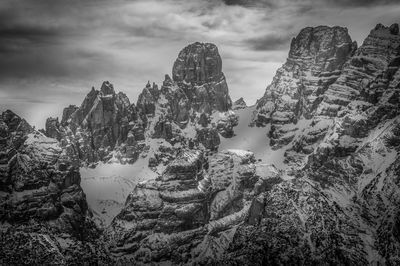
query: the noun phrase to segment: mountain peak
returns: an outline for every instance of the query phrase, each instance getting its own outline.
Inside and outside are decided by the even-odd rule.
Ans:
[[[341,46],[350,44],[352,43],[351,38],[348,33],[348,29],[344,27],[335,26],[331,27],[327,26],[319,26],[315,27],[309,27],[303,28],[300,32],[292,41],[289,54],[289,57],[304,56],[317,56],[331,50]],[[353,49],[357,48],[357,44],[353,41]]]
[[[104,95],[110,95],[115,94],[115,92],[112,84],[108,81],[104,81],[102,85],[100,90],[103,94]]]
[[[223,77],[222,68],[222,60],[219,54],[217,46],[211,43],[204,43],[196,42],[187,46],[181,50],[174,64],[172,72],[174,81],[190,83],[197,85],[201,85],[207,82],[218,81]]]
[[[371,30],[371,34],[380,34],[395,35],[399,35],[399,27],[398,23],[394,23],[390,26],[386,26],[380,23],[379,23],[374,27],[375,28]]]

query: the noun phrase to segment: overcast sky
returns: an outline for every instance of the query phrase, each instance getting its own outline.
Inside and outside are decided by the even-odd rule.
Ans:
[[[60,116],[64,107],[70,104],[79,105],[92,86],[99,88],[103,80],[109,80],[117,91],[124,91],[133,103],[148,80],[161,83],[165,74],[171,73],[173,63],[181,49],[192,42],[211,42],[217,45],[223,61],[223,68],[233,101],[243,96],[248,103],[252,104],[263,95],[265,89],[275,73],[276,69],[284,63],[288,52],[290,41],[304,26],[335,25],[347,27],[352,38],[360,44],[378,22],[388,25],[400,20],[400,4],[398,0],[259,0],[133,0],[129,1],[117,0],[63,0],[1,0],[0,5],[0,109],[11,109],[38,127],[43,127],[47,116]]]

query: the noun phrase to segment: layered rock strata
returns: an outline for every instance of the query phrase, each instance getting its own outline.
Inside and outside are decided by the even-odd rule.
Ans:
[[[208,158],[199,150],[187,150],[178,155],[177,159],[170,163],[164,172],[159,178],[139,184],[127,199],[125,207],[115,219],[108,231],[107,237],[111,242],[110,250],[118,259],[120,263],[171,263],[176,264],[197,262],[201,263],[212,262],[221,257],[231,242],[238,225],[246,221],[252,223],[257,221],[259,217],[258,196],[261,192],[270,189],[272,185],[281,181],[278,175],[278,171],[272,166],[265,167],[268,171],[257,172],[253,153],[242,151],[229,151],[215,154]]]
[[[277,72],[272,82],[267,88],[263,97],[257,101],[257,109],[252,122],[257,126],[271,125],[269,133],[271,145],[274,149],[278,149],[292,141],[295,136],[295,132],[299,129],[298,122],[301,118],[310,119],[318,104],[320,98],[332,83],[338,78],[345,63],[354,53],[357,47],[356,43],[352,41],[346,28],[336,27],[319,26],[314,28],[310,27],[301,30],[297,37],[292,40],[288,58],[286,62]]]

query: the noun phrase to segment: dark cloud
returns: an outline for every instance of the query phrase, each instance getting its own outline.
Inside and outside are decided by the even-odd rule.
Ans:
[[[293,37],[293,35],[287,35],[271,34],[267,34],[267,35],[260,37],[247,39],[244,43],[253,50],[260,51],[282,50],[284,48],[289,48],[289,44],[291,40]]]
[[[35,47],[47,45],[54,43],[58,40],[59,35],[59,31],[54,29],[48,28],[35,27],[30,25],[17,25],[15,26],[8,26],[4,27],[0,26],[0,51],[5,57],[7,53],[16,53],[25,52]]]
[[[275,8],[285,6],[319,6],[328,5],[332,7],[362,7],[379,6],[399,3],[399,0],[222,0],[223,3],[227,5],[234,5],[246,7],[262,7]]]
[[[28,25],[24,25],[22,26],[12,27],[8,27],[4,28],[0,26],[0,38],[3,39],[11,39],[9,40],[18,39],[24,39],[28,40],[32,42],[39,42],[42,40],[53,39],[53,38],[58,36],[57,31],[58,30],[46,28],[39,28],[32,26]]]
[[[270,1],[264,0],[227,0],[223,0],[223,2],[227,5],[236,5],[248,7],[253,7],[268,6],[272,7],[273,5],[274,4]]]
[[[325,0],[322,2],[326,2],[332,6],[345,7],[364,7],[379,6],[393,4],[397,4],[400,2],[397,0]]]
[[[0,7],[0,81],[14,79],[39,79],[66,77],[90,77],[90,72],[95,68],[102,69],[102,63],[108,59],[106,53],[101,54],[95,50],[79,43],[79,38],[87,34],[83,22],[80,28],[76,27],[80,20],[78,14],[84,14],[89,4],[84,4],[80,7],[76,6],[77,1],[70,1],[71,6],[66,5],[65,1],[53,0],[24,1],[16,0],[1,2]]]

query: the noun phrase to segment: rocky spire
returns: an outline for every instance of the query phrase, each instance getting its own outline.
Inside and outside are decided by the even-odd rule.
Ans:
[[[179,54],[174,64],[172,72],[173,80],[178,83],[179,87],[184,89],[189,86],[194,86],[194,92],[187,92],[187,97],[191,100],[192,106],[196,111],[209,113],[214,110],[221,111],[226,111],[231,108],[232,104],[229,94],[228,87],[222,69],[222,61],[217,48],[214,44],[208,43],[202,43],[196,42],[185,47]]]
[[[202,43],[196,42],[185,47],[179,54],[174,64],[172,72],[174,81],[192,83],[198,85],[208,82],[219,81],[223,77],[222,68],[222,61],[217,48],[214,44],[208,43]]]
[[[115,93],[113,86],[109,81],[104,81],[102,85],[100,90],[103,94],[104,95],[114,95]]]
[[[90,163],[109,159],[110,154],[118,143],[126,141],[130,132],[134,126],[131,122],[137,119],[136,111],[126,95],[122,92],[116,93],[111,83],[105,80],[99,90],[92,88],[79,107],[71,105],[64,109],[61,124],[58,119],[50,118],[46,121],[46,135],[60,140],[62,144],[70,155],[78,156],[83,162]]]

